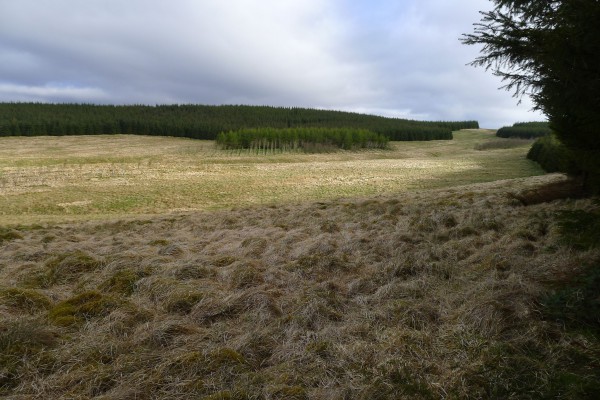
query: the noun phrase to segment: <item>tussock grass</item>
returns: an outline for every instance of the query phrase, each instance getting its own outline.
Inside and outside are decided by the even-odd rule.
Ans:
[[[563,199],[525,206],[515,196],[566,179],[559,174],[368,197],[200,212],[96,222],[50,224],[10,228],[18,238],[0,243],[0,395],[10,398],[130,398],[271,399],[592,398],[600,389],[600,337],[595,317],[600,250],[595,241],[585,240],[573,226],[582,225],[587,238],[596,225],[577,223],[599,215],[597,199]]]
[[[11,229],[0,227],[0,243],[4,242],[5,241],[9,241],[17,239],[22,239],[23,237],[17,232]]]

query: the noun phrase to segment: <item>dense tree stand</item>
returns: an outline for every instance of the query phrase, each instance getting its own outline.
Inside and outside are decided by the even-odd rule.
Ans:
[[[549,1],[515,0],[494,0],[495,8],[489,12],[482,12],[483,20],[475,25],[474,33],[463,35],[462,42],[471,45],[483,45],[482,55],[473,61],[472,65],[484,67],[491,70],[506,82],[505,89],[514,91],[517,97],[527,94],[531,96],[536,108],[547,116],[556,137],[569,150],[560,154],[570,154],[577,167],[577,171],[567,171],[581,176],[588,193],[600,194],[600,67],[600,0],[571,0]]]

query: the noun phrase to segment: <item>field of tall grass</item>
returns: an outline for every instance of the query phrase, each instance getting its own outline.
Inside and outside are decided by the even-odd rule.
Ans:
[[[456,132],[454,141],[394,144],[388,151],[256,155],[216,150],[211,144],[178,139],[115,137],[2,139],[2,206],[11,204],[0,225],[0,397],[11,399],[443,399],[520,398],[592,399],[600,390],[600,350],[598,289],[600,285],[600,198],[549,200],[548,193],[568,183],[562,174],[543,175],[525,156],[528,147],[480,146],[496,137],[487,131]],[[146,195],[152,207],[142,205],[132,194]],[[215,192],[209,185],[227,178]],[[100,208],[111,201],[115,208]]]
[[[0,139],[0,224],[32,223],[50,221],[102,219],[140,215],[154,215],[172,212],[223,209],[253,205],[287,204],[307,200],[328,200],[347,197],[395,193],[407,190],[442,187],[543,174],[538,165],[524,158],[529,146],[527,142],[510,149],[475,150],[475,147],[499,140],[486,130],[456,131],[452,141],[410,142],[390,142],[389,149],[375,149],[359,151],[341,151],[323,154],[282,153],[278,151],[257,154],[251,151],[218,149],[213,142],[180,138],[131,136],[10,137]]]

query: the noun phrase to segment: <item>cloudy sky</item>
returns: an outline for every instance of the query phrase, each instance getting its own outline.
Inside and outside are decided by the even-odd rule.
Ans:
[[[519,121],[541,120],[542,116],[531,111],[531,103],[525,98],[520,106],[508,91],[498,90],[502,83],[489,72],[465,65],[477,56],[479,48],[459,44],[460,34],[472,32],[472,24],[480,19],[478,11],[492,8],[488,0],[113,0],[0,0],[0,101],[79,102],[119,104],[165,104],[180,103],[294,106],[344,110],[423,120],[454,120],[477,119],[483,127],[495,128]]]

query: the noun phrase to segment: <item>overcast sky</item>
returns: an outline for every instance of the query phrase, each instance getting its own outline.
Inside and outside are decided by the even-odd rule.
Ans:
[[[0,101],[79,102],[121,104],[166,104],[179,103],[293,106],[343,110],[422,120],[478,120],[482,127],[494,128],[520,121],[543,120],[543,116],[531,111],[531,104],[526,97],[520,106],[510,92],[497,89],[503,84],[488,71],[465,65],[477,56],[479,49],[459,43],[460,34],[472,32],[472,24],[480,19],[478,11],[492,8],[489,0],[0,0]]]

